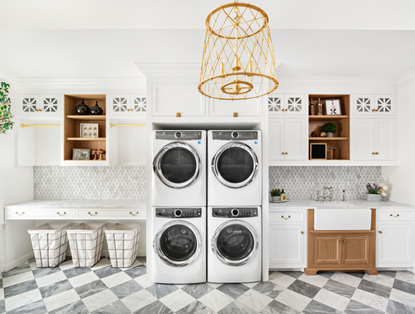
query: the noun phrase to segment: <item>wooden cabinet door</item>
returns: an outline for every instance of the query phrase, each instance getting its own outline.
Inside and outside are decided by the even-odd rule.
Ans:
[[[395,153],[396,133],[395,118],[388,119],[375,119],[375,150],[376,154],[375,156],[375,160],[383,160],[381,161],[395,160]]]
[[[378,224],[377,229],[377,252],[376,267],[413,267],[413,224]]]
[[[269,159],[270,163],[274,162],[283,161],[285,157],[284,152],[285,152],[284,147],[284,119],[282,118],[277,119],[273,118],[269,120]]]
[[[285,160],[306,160],[307,153],[306,138],[306,119],[285,119],[284,135],[285,151]]]
[[[375,95],[375,103],[374,107],[376,111],[376,116],[382,117],[381,116],[395,115],[395,107],[396,109],[395,96],[393,95]]]
[[[304,232],[305,228],[304,224],[284,224],[270,223],[269,236],[269,241],[270,245],[269,252],[269,263],[271,268],[288,267],[304,267],[305,263],[304,254],[305,236]]]
[[[370,241],[371,235],[343,235],[341,240],[341,250],[342,250],[341,254],[342,258],[341,259],[341,263],[346,265],[359,264],[370,264]]]
[[[318,235],[314,237],[315,244],[314,242],[314,252],[310,252],[314,254],[314,265],[335,264],[341,264],[341,245],[340,241],[342,236],[332,235]]]
[[[370,119],[354,119],[353,124],[353,152],[354,160],[365,161],[375,160],[375,118]]]

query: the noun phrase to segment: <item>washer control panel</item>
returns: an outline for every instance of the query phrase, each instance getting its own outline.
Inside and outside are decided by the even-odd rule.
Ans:
[[[156,217],[163,218],[197,218],[202,216],[202,209],[200,208],[157,208],[156,207],[155,212]]]
[[[162,140],[201,140],[202,138],[202,132],[200,131],[156,131],[156,134],[155,139]]]
[[[257,217],[258,215],[258,208],[255,207],[251,208],[240,208],[234,207],[236,208],[213,208],[212,211],[212,216],[214,217],[229,218],[238,218],[253,217]]]
[[[213,140],[236,140],[240,141],[247,140],[257,140],[258,138],[258,132],[256,131],[212,131],[212,136]]]

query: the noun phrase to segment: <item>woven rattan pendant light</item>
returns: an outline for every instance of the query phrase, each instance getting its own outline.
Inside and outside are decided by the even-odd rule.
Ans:
[[[276,69],[274,53],[270,33],[268,15],[261,9],[251,4],[239,3],[235,0],[235,2],[218,7],[209,14],[206,20],[206,31],[200,77],[200,82],[198,88],[199,92],[208,97],[223,100],[242,100],[260,97],[270,93],[278,87],[278,82],[276,78]]]

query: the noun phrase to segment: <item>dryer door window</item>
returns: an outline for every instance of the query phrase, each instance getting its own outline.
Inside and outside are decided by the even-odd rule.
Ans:
[[[184,221],[173,221],[173,222],[166,224],[162,230],[155,237],[153,245],[156,253],[166,264],[177,267],[182,267],[188,265],[194,261],[200,253],[201,249],[201,236],[198,230],[191,224]]]
[[[254,179],[258,171],[258,159],[255,153],[248,145],[242,143],[234,142],[223,145],[213,158],[212,163],[212,168],[213,172],[219,181],[226,186],[232,188],[240,188],[249,185]]]
[[[212,249],[221,262],[227,265],[236,266],[240,266],[246,264],[255,254],[258,248],[258,240],[256,234],[251,225],[243,221],[233,220],[221,225],[216,231],[212,239]]]
[[[153,165],[153,169],[158,178],[167,186],[173,188],[183,188],[191,185],[196,181],[200,174],[201,166],[201,161],[195,149],[191,146],[185,143],[177,142],[173,142],[163,147],[154,159]]]

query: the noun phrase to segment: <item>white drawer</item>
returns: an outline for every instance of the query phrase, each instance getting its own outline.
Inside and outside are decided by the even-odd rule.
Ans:
[[[378,221],[402,222],[407,221],[412,221],[413,219],[413,211],[405,210],[395,210],[391,211],[385,211],[379,212],[377,213],[378,219]]]
[[[269,221],[272,222],[295,222],[304,221],[304,212],[300,211],[274,211],[269,213]]]
[[[140,210],[134,209],[135,210],[129,209],[109,210],[97,209],[89,210],[78,210],[78,218],[99,219],[108,219],[106,218],[115,219],[122,219],[122,220],[126,219],[137,220],[135,219],[144,220],[146,217],[146,213],[145,209]]]
[[[76,217],[76,210],[68,210],[62,209],[56,210],[28,209],[24,210],[24,209],[20,210],[6,209],[5,216],[6,220],[14,220],[37,219],[51,219],[55,220],[64,219],[72,219]]]

